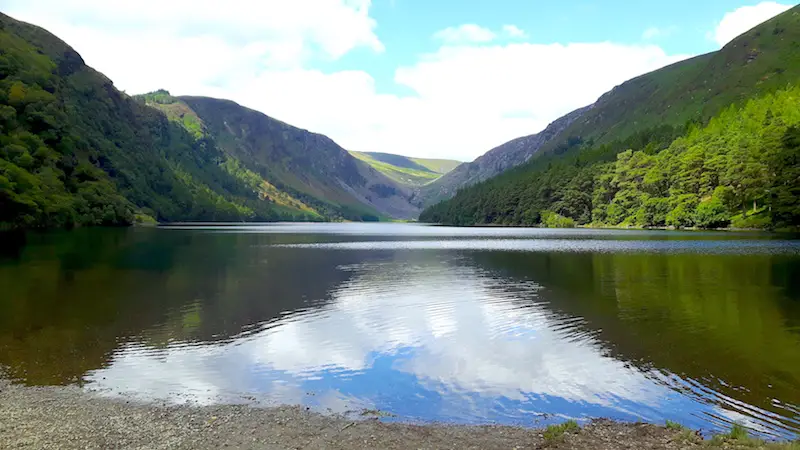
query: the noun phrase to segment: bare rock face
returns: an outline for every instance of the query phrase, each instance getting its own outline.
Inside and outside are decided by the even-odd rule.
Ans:
[[[572,112],[556,120],[549,125],[540,133],[518,138],[501,145],[489,151],[472,162],[462,164],[444,176],[420,189],[419,196],[425,206],[431,205],[454,196],[459,189],[478,183],[527,162],[542,146],[554,138],[594,106],[590,105]]]

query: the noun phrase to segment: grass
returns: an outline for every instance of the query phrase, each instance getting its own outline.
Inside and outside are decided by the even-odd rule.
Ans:
[[[416,164],[407,158],[397,155],[389,155],[395,157],[393,160],[402,159],[408,160],[408,164],[420,168],[404,167],[376,159],[370,154],[359,152],[352,152],[351,150],[350,154],[374,168],[396,182],[409,186],[421,186],[438,179],[441,175]]]
[[[411,158],[408,159],[432,171],[443,175],[451,171],[461,164],[463,164],[460,161],[444,159]]]
[[[577,432],[581,429],[578,424],[575,420],[569,420],[565,422],[560,424],[548,426],[544,431],[543,435],[546,441],[553,441],[562,439],[565,433],[573,433]]]
[[[665,427],[670,430],[677,431],[682,431],[686,430],[686,427],[685,427],[679,423],[673,421],[667,420],[666,421]]]
[[[709,440],[704,442],[705,446],[711,448],[740,449],[754,449],[777,450],[800,450],[800,442],[767,442],[757,438],[751,437],[748,431],[743,425],[737,423],[733,425],[728,433],[715,435]]]

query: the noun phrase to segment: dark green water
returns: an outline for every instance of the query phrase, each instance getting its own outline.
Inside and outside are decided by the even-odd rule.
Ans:
[[[3,235],[0,250],[0,366],[8,378],[30,385],[78,384],[102,394],[171,402],[276,404],[293,402],[339,413],[364,408],[385,410],[401,420],[540,425],[571,418],[605,417],[663,423],[667,418],[695,428],[718,431],[736,420],[767,436],[792,439],[800,430],[800,241],[767,234],[639,232],[577,230],[473,229],[378,224],[331,224],[143,229],[90,229],[45,234]]]

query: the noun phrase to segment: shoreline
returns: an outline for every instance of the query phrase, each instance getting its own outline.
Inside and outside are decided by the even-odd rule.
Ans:
[[[184,448],[198,449],[243,448],[288,449],[294,448],[361,449],[375,448],[388,449],[448,448],[459,449],[512,449],[516,448],[601,449],[765,448],[779,450],[800,450],[799,443],[765,443],[751,439],[744,441],[731,438],[704,440],[696,432],[671,424],[667,426],[639,423],[622,423],[599,419],[580,427],[571,424],[540,429],[493,425],[412,424],[379,421],[377,415],[364,411],[359,419],[338,415],[323,415],[299,406],[283,406],[263,408],[244,405],[197,406],[191,405],[170,406],[101,397],[74,387],[26,387],[0,380],[0,448],[64,449],[79,448]]]

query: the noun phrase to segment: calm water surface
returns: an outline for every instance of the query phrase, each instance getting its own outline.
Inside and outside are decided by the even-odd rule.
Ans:
[[[661,423],[667,419],[712,432],[737,421],[768,437],[791,438],[800,436],[800,241],[769,234],[475,228],[471,229],[385,224],[282,224],[258,226],[176,226],[157,229],[89,229],[55,233],[0,236],[0,370],[17,382],[32,385],[78,384],[103,395],[180,403],[304,404],[321,411],[349,412],[375,408],[398,420],[544,425],[570,418],[604,417]]]

